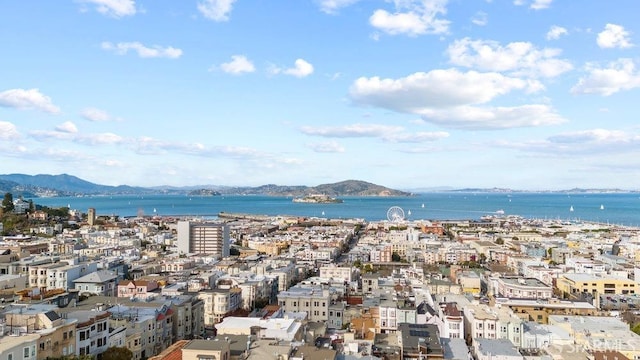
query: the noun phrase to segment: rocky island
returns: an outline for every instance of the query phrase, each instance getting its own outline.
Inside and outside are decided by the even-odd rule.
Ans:
[[[293,202],[300,203],[340,203],[344,202],[340,199],[339,199],[322,194],[313,194],[302,197],[297,197],[293,199]]]

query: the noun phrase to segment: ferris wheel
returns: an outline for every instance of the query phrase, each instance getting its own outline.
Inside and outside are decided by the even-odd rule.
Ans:
[[[400,222],[404,220],[405,216],[404,210],[398,206],[393,206],[387,210],[387,217],[388,221],[393,222]]]

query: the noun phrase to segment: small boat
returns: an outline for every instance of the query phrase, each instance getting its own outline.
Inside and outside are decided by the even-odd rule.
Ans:
[[[410,216],[411,215],[411,211],[409,209],[407,214]]]
[[[505,211],[501,209],[498,210],[494,212],[497,214],[502,215],[506,214],[505,213]]]
[[[424,203],[420,206],[423,208],[425,207]]]
[[[575,211],[574,210],[573,206],[571,206],[569,210],[571,212]]]
[[[321,214],[323,217],[325,214],[325,213],[323,210]]]
[[[604,205],[601,204],[600,206],[600,210],[604,210]]]

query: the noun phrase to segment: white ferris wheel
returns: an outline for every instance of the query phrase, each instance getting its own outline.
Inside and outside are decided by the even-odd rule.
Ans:
[[[387,210],[387,217],[388,221],[393,222],[401,222],[404,220],[405,216],[404,210],[398,206],[393,206]]]

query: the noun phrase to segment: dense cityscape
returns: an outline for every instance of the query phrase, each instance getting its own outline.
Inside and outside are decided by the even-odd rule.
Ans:
[[[553,359],[635,359],[640,356],[640,299],[637,295],[637,260],[640,248],[640,228],[589,222],[560,220],[534,220],[501,213],[476,220],[407,220],[399,207],[390,209],[386,221],[224,213],[215,220],[161,216],[123,217],[97,214],[96,209],[46,208],[6,193],[3,200],[0,254],[0,352],[4,359],[212,359],[229,360],[420,359],[484,360]]]

